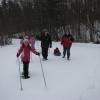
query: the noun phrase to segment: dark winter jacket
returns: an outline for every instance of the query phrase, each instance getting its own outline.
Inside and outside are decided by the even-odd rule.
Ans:
[[[44,48],[49,48],[50,47],[51,49],[52,45],[51,37],[48,33],[47,35],[43,34],[42,34],[40,38],[41,42],[41,47]]]
[[[61,53],[59,49],[57,48],[55,49],[54,50],[54,55],[59,56],[61,55]]]

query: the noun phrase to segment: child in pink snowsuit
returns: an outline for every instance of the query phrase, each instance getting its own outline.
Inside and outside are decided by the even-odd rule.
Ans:
[[[30,52],[32,52],[37,55],[40,55],[40,53],[36,51],[34,50],[36,49],[31,48],[29,44],[29,41],[26,39],[24,39],[23,43],[18,52],[16,56],[17,56],[18,58],[21,53],[24,55],[22,55],[23,69],[23,74],[25,79],[30,78],[29,74],[28,76],[29,72],[28,73],[29,68],[30,56]]]

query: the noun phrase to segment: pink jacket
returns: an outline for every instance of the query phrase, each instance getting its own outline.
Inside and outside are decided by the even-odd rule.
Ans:
[[[35,54],[36,54],[38,53],[34,50],[36,49],[31,48],[29,45],[27,46],[22,45],[19,50],[17,54],[17,58],[22,52],[22,61],[30,61],[30,51],[34,53]]]

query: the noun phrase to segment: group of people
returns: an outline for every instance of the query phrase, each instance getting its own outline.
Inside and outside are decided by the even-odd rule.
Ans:
[[[21,41],[21,45],[19,50],[18,51],[16,56],[19,57],[21,53],[22,55],[23,69],[23,76],[25,79],[30,78],[29,74],[29,70],[30,56],[30,52],[32,52],[37,55],[40,56],[40,53],[36,51],[35,46],[35,44],[34,37],[31,37],[31,39],[27,36],[25,36],[23,41]],[[42,32],[39,38],[39,39],[41,42],[42,56],[44,60],[48,60],[48,49],[51,48],[52,48],[52,42],[50,34],[47,32]],[[72,45],[72,43],[74,40],[71,34],[69,34],[65,33],[62,38],[61,41],[61,45],[63,45],[63,58],[65,58],[66,54],[67,51],[67,58],[69,61],[70,55],[70,49]],[[61,53],[58,47],[55,49],[54,50],[54,55],[57,56],[61,56]],[[32,43],[33,40],[33,45]]]

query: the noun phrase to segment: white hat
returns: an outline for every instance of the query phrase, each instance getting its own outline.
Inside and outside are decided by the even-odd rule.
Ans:
[[[25,43],[29,43],[28,39],[24,39],[23,43],[24,42]]]

